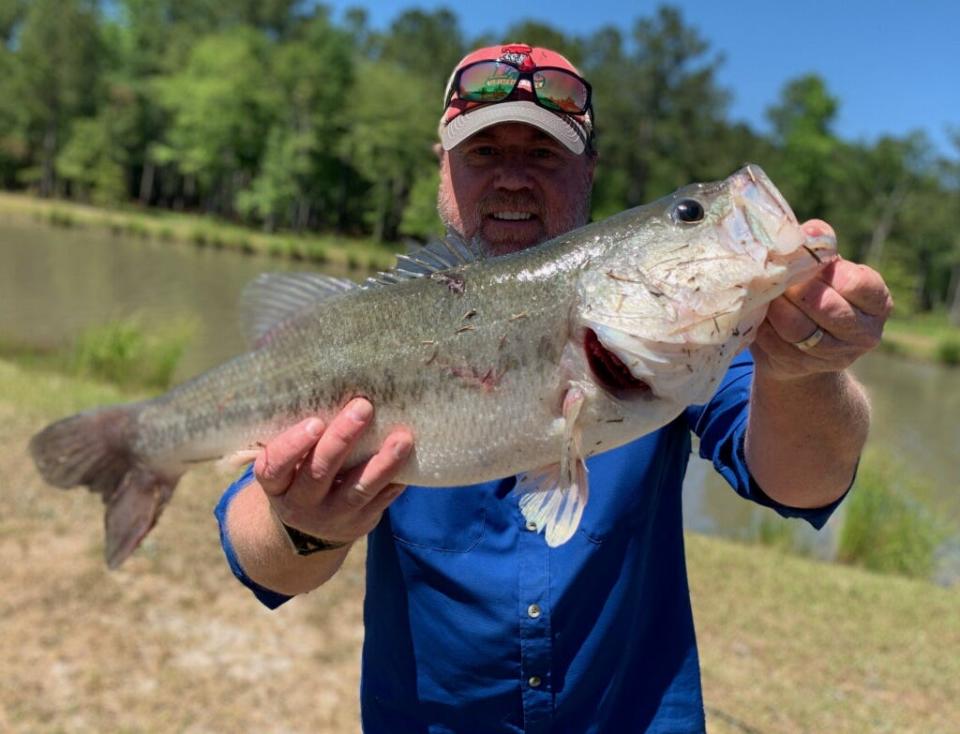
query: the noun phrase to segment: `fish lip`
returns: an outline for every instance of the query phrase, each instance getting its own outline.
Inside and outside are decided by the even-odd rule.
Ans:
[[[739,173],[744,175],[755,186],[762,190],[770,200],[774,202],[791,224],[798,224],[797,217],[783,195],[766,174],[761,167],[756,164],[748,163],[744,167]]]

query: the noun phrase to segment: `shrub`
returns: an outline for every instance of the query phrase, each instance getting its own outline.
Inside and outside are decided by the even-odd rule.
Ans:
[[[951,366],[960,365],[960,335],[950,334],[939,339],[936,348],[936,355],[938,360],[943,363]]]
[[[347,255],[347,265],[350,270],[358,270],[362,268],[365,264],[361,257],[357,254],[353,252],[349,252]]]
[[[934,569],[936,549],[946,536],[943,526],[910,496],[923,493],[906,490],[903,470],[889,460],[877,460],[861,465],[855,485],[846,503],[846,513],[839,540],[838,560],[862,566],[875,571],[896,573],[914,577],[929,577]]]
[[[328,252],[322,244],[313,242],[307,245],[307,256],[311,262],[322,264],[328,262],[329,258]]]
[[[184,349],[189,339],[189,330],[187,326],[173,327],[166,333],[147,333],[136,316],[84,330],[75,341],[71,361],[74,373],[124,385],[134,385],[163,389],[169,386]]]
[[[57,209],[51,209],[48,215],[48,221],[50,225],[65,228],[70,228],[76,225],[76,221],[73,215],[69,212]]]

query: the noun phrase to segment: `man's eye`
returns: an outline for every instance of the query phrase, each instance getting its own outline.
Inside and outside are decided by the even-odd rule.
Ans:
[[[544,147],[542,148],[535,148],[532,152],[533,157],[542,159],[551,158],[555,156],[554,150]]]
[[[474,155],[483,156],[485,157],[495,155],[495,150],[493,146],[476,146],[472,151]]]

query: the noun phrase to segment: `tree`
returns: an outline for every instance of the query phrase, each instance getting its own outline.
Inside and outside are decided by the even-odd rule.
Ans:
[[[96,3],[92,0],[35,0],[28,5],[19,37],[12,83],[21,109],[22,129],[39,165],[35,178],[40,194],[46,196],[53,195],[56,183],[55,159],[67,136],[71,120],[77,116],[94,113],[97,100],[101,46]]]
[[[402,13],[395,19],[388,30],[379,40],[379,57],[383,62],[396,65],[414,75],[427,84],[427,88],[433,90],[433,106],[436,110],[450,72],[465,53],[464,44],[456,17],[450,9],[442,8],[431,12],[422,10],[409,10]]]
[[[376,240],[396,239],[399,225],[413,181],[437,163],[431,149],[436,137],[435,131],[437,106],[429,84],[414,78],[392,65],[368,62],[358,66],[356,83],[347,103],[347,115],[352,124],[342,140],[341,154],[368,182],[369,190],[365,195],[365,216]]]
[[[184,193],[188,198],[195,197],[207,210],[229,215],[233,211],[234,195],[249,184],[259,165],[269,130],[277,112],[278,96],[263,74],[267,61],[267,42],[261,35],[246,26],[206,37],[191,51],[186,67],[178,73],[157,79],[153,84],[160,104],[171,118],[162,142],[152,148],[152,157],[158,164],[172,166],[184,179]]]
[[[724,116],[728,94],[718,86],[715,76],[721,60],[695,30],[686,26],[678,10],[662,6],[654,17],[637,19],[628,45],[615,27],[600,29],[583,43],[584,71],[593,82],[598,142],[601,151],[598,188],[594,211],[599,216],[648,201],[692,180],[705,180],[718,174],[716,140],[725,129]]]
[[[256,178],[242,199],[242,209],[263,221],[267,230],[279,225],[290,225],[301,231],[313,221],[327,227],[336,226],[344,196],[344,179],[338,155],[339,142],[350,122],[346,115],[346,100],[353,83],[354,57],[349,36],[331,24],[325,14],[318,14],[272,53],[270,75],[277,92],[280,112],[271,131],[264,159]]]
[[[837,164],[836,153],[840,143],[831,130],[839,107],[839,101],[830,94],[823,79],[816,75],[810,74],[788,82],[781,93],[779,103],[768,110],[768,116],[774,128],[774,140],[782,153],[777,168],[777,178],[789,200],[794,203],[797,215],[802,219],[812,216],[826,217],[832,195],[842,177],[842,170]]]

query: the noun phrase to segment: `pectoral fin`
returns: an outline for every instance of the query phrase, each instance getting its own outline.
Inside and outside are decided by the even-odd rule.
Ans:
[[[568,541],[576,531],[580,523],[589,494],[587,471],[582,455],[580,443],[580,430],[576,422],[585,398],[584,393],[578,388],[571,388],[565,396],[563,408],[564,425],[563,448],[559,463],[520,475],[514,491],[519,497],[519,507],[525,519],[544,532],[547,543],[550,547],[556,547]]]

